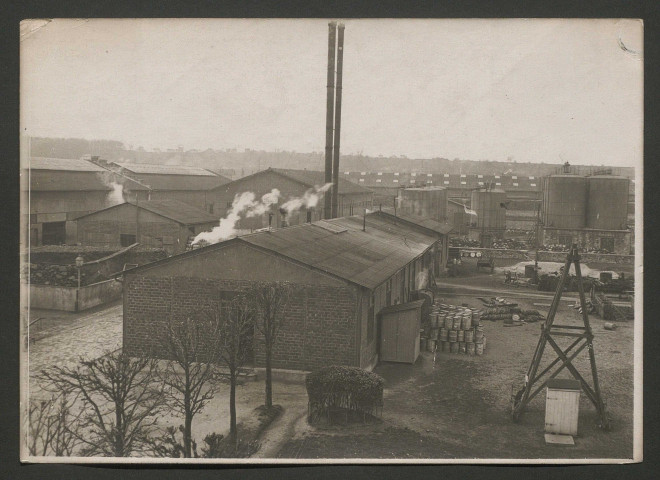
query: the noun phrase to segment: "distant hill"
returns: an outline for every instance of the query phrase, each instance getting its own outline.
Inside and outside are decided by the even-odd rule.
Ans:
[[[246,149],[240,152],[234,149],[220,150],[209,149],[203,150],[183,150],[182,148],[163,151],[147,151],[140,147],[134,148],[128,147],[121,142],[112,140],[90,140],[71,138],[57,138],[31,137],[31,156],[66,158],[79,158],[85,155],[97,155],[106,160],[177,165],[182,164],[206,168],[233,178],[238,178],[269,167],[297,169],[323,170],[324,154],[319,152],[303,153],[285,151],[269,152]],[[359,155],[341,155],[340,171],[391,172],[405,172],[502,175],[509,173],[541,177],[556,172],[561,164],[553,164],[522,162],[503,162],[484,160],[472,160],[439,158],[427,159],[412,159],[405,157],[374,157]],[[573,168],[581,173],[592,173],[603,168],[610,168],[612,173],[634,178],[634,169],[630,167],[603,167],[574,165]]]

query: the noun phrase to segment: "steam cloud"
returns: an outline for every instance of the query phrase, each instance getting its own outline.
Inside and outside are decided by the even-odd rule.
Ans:
[[[247,218],[262,215],[268,211],[273,204],[277,203],[280,197],[280,191],[275,188],[270,192],[263,195],[260,200],[256,200],[256,195],[252,192],[243,192],[235,196],[231,206],[226,216],[220,220],[219,225],[207,232],[202,232],[196,236],[192,243],[193,246],[203,240],[211,245],[235,236],[237,232],[236,225],[243,215]]]
[[[328,183],[320,187],[317,186],[306,191],[302,197],[293,198],[284,203],[281,208],[286,212],[287,218],[293,213],[303,208],[313,208],[317,206],[319,201],[332,185],[332,183]]]
[[[192,243],[194,245],[202,241],[212,244],[231,238],[237,234],[236,225],[241,218],[249,218],[262,215],[269,211],[272,205],[277,204],[281,197],[279,189],[273,188],[270,192],[265,194],[258,201],[254,192],[243,192],[236,195],[226,216],[220,220],[219,225],[207,232],[202,232],[196,236]],[[306,191],[302,197],[297,197],[287,200],[280,208],[286,212],[287,219],[293,213],[303,208],[313,208],[317,206],[319,201],[333,184],[329,183],[321,187],[317,186]]]
[[[124,202],[124,188],[122,184],[118,182],[110,176],[101,174],[100,177],[105,185],[111,188],[106,197],[106,202],[109,206],[113,206]]]

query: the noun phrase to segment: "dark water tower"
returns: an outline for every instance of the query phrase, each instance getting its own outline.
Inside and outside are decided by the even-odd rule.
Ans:
[[[547,227],[567,229],[578,229],[585,228],[587,207],[587,181],[585,177],[571,174],[550,175],[544,179],[543,192],[543,203],[542,222]]]
[[[486,232],[503,233],[506,228],[506,210],[505,205],[507,201],[507,196],[505,191],[500,189],[480,189],[472,192],[471,197],[471,208],[476,211],[477,215],[475,218],[476,222],[476,227]]]
[[[587,178],[588,190],[588,199],[587,206],[586,227],[591,229],[612,230],[623,230],[627,229],[627,219],[629,188],[629,179],[622,177],[607,175],[596,175]]]

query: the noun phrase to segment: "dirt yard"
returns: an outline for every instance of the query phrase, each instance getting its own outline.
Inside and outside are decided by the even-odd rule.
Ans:
[[[513,423],[510,414],[512,385],[521,386],[539,337],[540,327],[539,323],[505,328],[502,322],[484,322],[487,342],[485,355],[472,357],[458,354],[438,353],[435,362],[431,353],[424,352],[414,365],[388,363],[380,365],[374,370],[385,378],[386,384],[382,422],[365,426],[338,427],[330,429],[298,428],[294,435],[277,453],[278,458],[521,458],[631,458],[633,442],[633,322],[620,324],[615,331],[603,330],[604,320],[591,318],[599,378],[612,427],[608,433],[597,428],[597,415],[594,407],[583,393],[580,402],[579,434],[573,447],[547,446],[544,442],[545,391],[538,395],[528,406],[519,423]],[[556,323],[576,324],[580,319],[570,302],[562,302]],[[455,297],[446,296],[444,302],[478,307],[481,303],[475,296]],[[588,356],[585,349],[573,363],[591,382]],[[519,302],[523,309],[536,309],[546,314],[547,307],[534,306],[533,303],[550,303],[549,300],[527,299]],[[548,346],[544,359],[546,364],[554,358]],[[508,298],[515,301],[515,293]],[[568,376],[565,370],[559,376]]]

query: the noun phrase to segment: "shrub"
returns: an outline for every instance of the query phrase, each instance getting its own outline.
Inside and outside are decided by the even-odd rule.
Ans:
[[[306,379],[306,387],[309,399],[308,408],[308,420],[313,423],[324,415],[330,420],[330,410],[337,408],[362,413],[363,420],[367,414],[373,415],[376,409],[383,406],[383,388],[384,380],[378,375],[356,367],[340,366],[329,366],[309,374]]]

